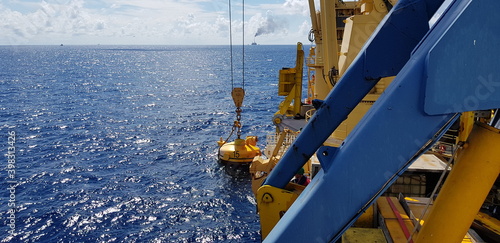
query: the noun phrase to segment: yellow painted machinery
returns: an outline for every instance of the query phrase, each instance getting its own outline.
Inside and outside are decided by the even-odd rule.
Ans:
[[[279,71],[278,96],[285,96],[285,100],[279,104],[279,110],[275,114],[273,120],[274,124],[279,125],[286,116],[300,116],[301,110],[302,84],[302,80],[304,61],[304,52],[302,48],[302,43],[299,42],[297,45],[297,51],[296,66],[293,68],[284,68]]]
[[[500,84],[496,80],[500,75],[496,61],[500,53],[500,48],[491,43],[500,43],[500,36],[494,26],[500,21],[496,9],[500,9],[500,2],[493,0],[454,0],[442,10],[440,19],[430,28],[429,21],[445,0],[401,0],[396,4],[389,0],[375,1],[361,1],[361,12],[376,11],[373,22],[382,21],[349,66],[337,65],[338,34],[333,23],[337,23],[335,8],[343,5],[345,1],[334,1],[335,7],[331,6],[332,1],[321,0],[320,13],[315,12],[314,1],[310,1],[314,35],[317,39],[314,62],[308,61],[308,65],[316,70],[312,76],[314,87],[307,92],[314,98],[324,100],[316,102],[315,111],[290,148],[280,158],[272,156],[268,162],[259,162],[251,172],[256,174],[263,171],[267,174],[256,194],[264,242],[336,242],[376,200],[384,200],[380,196],[403,174],[415,160],[427,151],[456,123],[460,123],[459,148],[451,172],[430,211],[421,222],[415,224],[403,217],[394,218],[401,225],[415,226],[404,233],[401,240],[405,242],[461,242],[500,172],[499,132]],[[287,187],[291,178],[315,153],[318,158],[322,169],[303,191]],[[381,98],[370,100],[371,107],[363,108],[356,126],[342,130],[342,125],[369,96],[377,93]],[[402,210],[389,197],[386,202],[396,217]],[[348,63],[352,53],[341,48],[340,54]],[[331,134],[340,131],[338,142],[329,142]],[[491,114],[479,119],[471,112]],[[352,18],[353,24],[346,20],[347,25],[356,26],[356,18]],[[355,40],[356,32],[352,32],[350,46]],[[386,10],[389,14],[384,19],[380,18]]]
[[[302,70],[304,55],[301,42],[297,46],[296,67],[280,70],[278,95],[286,96],[273,118],[273,123],[277,126],[276,133],[277,141],[273,143],[272,152],[267,160],[257,156],[249,169],[252,176],[252,190],[256,196],[257,191],[280,159],[288,144],[283,141],[299,130],[314,111],[312,104],[314,99],[324,99],[337,82],[347,67],[353,60],[363,45],[395,2],[379,0],[365,0],[356,2],[328,1],[322,1],[320,11],[316,12],[314,2],[310,0],[312,28],[310,35],[310,40],[315,42],[315,46],[310,49],[309,55],[306,59],[307,63],[308,90],[305,102],[301,104],[302,90]],[[380,81],[376,86],[356,107],[349,116],[332,134],[329,140],[325,144],[339,146],[390,83],[394,77],[388,77]],[[269,232],[274,225],[268,222],[277,222],[266,217],[272,214],[271,219],[280,214],[276,207],[268,207],[275,212],[260,213],[262,221],[267,223],[262,226],[263,232]],[[288,188],[294,191],[279,190],[275,192],[282,192],[284,198],[289,198],[289,195],[298,195],[304,188],[294,187],[289,184]],[[307,175],[312,176],[312,162],[310,159],[305,167]],[[290,123],[298,123],[297,118],[301,118],[304,122],[299,126]],[[296,198],[290,197],[292,201]]]

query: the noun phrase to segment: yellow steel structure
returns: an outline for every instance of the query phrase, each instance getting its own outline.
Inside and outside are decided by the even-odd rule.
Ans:
[[[387,14],[390,8],[389,4],[393,5],[398,1],[368,0],[362,0],[358,2],[360,14],[350,16],[344,20],[345,24],[343,34],[342,43],[338,57],[339,76],[343,75],[347,68],[352,62],[375,29],[382,20]],[[330,142],[326,145],[333,146],[339,146],[342,142],[349,134],[383,92],[387,86],[391,83],[394,77],[388,77],[380,80],[372,91],[364,97],[362,101],[358,104],[345,121],[344,120],[333,133]]]
[[[475,122],[475,118],[473,110],[468,112],[464,112],[461,114],[460,121],[460,128],[458,136],[458,141],[456,142],[465,142],[467,139],[473,127]]]
[[[325,1],[321,2],[321,12],[315,12],[314,0],[310,0],[309,4],[311,12],[312,29],[315,37],[316,46],[311,48],[308,60],[308,96],[306,101],[310,102],[314,99],[324,99],[337,81],[343,74],[347,68],[352,62],[370,36],[387,13],[391,6],[396,4],[397,0],[363,0],[355,2]],[[395,77],[388,77],[379,81],[376,86],[351,113],[347,119],[333,132],[332,139],[325,145],[334,146],[339,146],[364,115],[392,81]],[[339,20],[345,17],[345,27]]]
[[[388,6],[381,0],[362,0],[359,2],[360,6],[361,15],[352,15],[344,20],[345,24],[339,58],[339,75],[341,76],[346,70],[349,65],[350,65],[361,49],[366,41],[370,36],[384,17],[388,12]]]
[[[339,71],[340,67],[347,68],[378,24],[388,12],[383,0],[365,0],[358,2],[350,2],[321,0],[320,11],[315,12],[314,0],[309,0],[311,15],[312,25],[316,46],[310,51],[308,66],[315,73],[314,80],[309,82],[307,100],[318,99],[325,99],[335,83],[340,78]],[[296,185],[293,191],[267,186],[259,188],[269,172],[278,163],[279,157],[275,155],[282,142],[278,142],[272,157],[266,160],[256,157],[251,165],[250,170],[253,179],[252,188],[257,199],[258,209],[261,219],[262,238],[264,239],[304,188]],[[300,112],[301,107],[302,83],[302,71],[304,56],[301,43],[297,44],[297,59],[295,68],[280,70],[278,92],[279,96],[286,96],[285,100],[280,104],[278,112],[275,113],[273,121],[276,125],[281,123],[284,115],[295,115]],[[365,98],[333,134],[335,139],[343,140],[360,120],[389,84],[393,78],[382,79],[377,86]],[[338,26],[338,20],[342,17],[346,18],[356,14],[356,18],[350,17],[345,27]],[[342,45],[341,59],[339,60],[340,41]],[[371,222],[371,216],[364,221]],[[341,42],[342,36],[348,40]],[[309,79],[313,78],[308,74]],[[372,215],[372,212],[365,215]]]
[[[430,212],[425,216],[421,230],[413,236],[414,242],[462,242],[481,205],[500,172],[500,151],[497,146],[500,142],[500,130],[481,123],[475,124],[474,112],[464,112],[461,117],[458,142],[465,143],[448,178]],[[338,0],[320,0],[320,11],[316,11],[313,0],[308,0],[311,13],[312,31],[316,45],[311,48],[308,60],[308,88],[306,104],[315,99],[325,99],[339,78],[346,70],[382,19],[398,1],[396,0],[361,0],[353,2]],[[258,210],[261,220],[262,237],[264,240],[301,192],[301,188],[293,190],[289,188],[283,189],[266,185],[257,189],[270,171],[279,161],[276,148],[269,160],[256,158],[252,164],[251,171],[252,175],[259,174],[258,182],[252,185],[257,200]],[[302,87],[302,71],[303,59],[302,43],[297,45],[297,59],[296,68],[280,70],[279,95],[286,96],[274,118],[274,124],[280,124],[284,115],[294,115],[300,112]],[[325,145],[338,147],[395,77],[382,78],[350,114],[348,118],[335,130]],[[345,27],[339,26],[339,19],[348,16],[344,21]],[[411,228],[413,223],[408,219],[403,222]],[[401,233],[401,242],[407,242],[407,237]],[[370,223],[371,219],[369,216],[365,222]],[[283,140],[280,136],[280,146]]]
[[[496,236],[497,240],[500,235],[500,220],[496,219],[497,218],[492,217],[485,213],[479,212],[476,216],[474,220],[474,224],[486,229]]]
[[[316,82],[315,92],[318,99],[325,99],[329,92],[333,87],[334,80],[330,79],[338,79],[338,58],[338,46],[337,25],[331,23],[336,23],[336,8],[333,2],[337,2],[338,1],[324,0],[320,0],[320,6],[321,16],[320,21],[321,29],[321,42],[316,47],[322,47],[323,53],[323,70],[321,70],[322,74],[318,76],[327,76],[322,83],[321,81]]]
[[[252,177],[252,190],[255,196],[257,194],[258,189],[263,183],[263,182],[272,169],[276,165],[279,160],[278,153],[282,145],[286,135],[286,133],[291,132],[287,129],[280,133],[278,141],[269,159],[264,159],[259,156],[254,158],[252,163],[250,166],[249,170]]]
[[[304,61],[304,52],[302,47],[302,43],[298,42],[297,45],[297,53],[296,64],[294,68],[289,68],[280,70],[279,74],[278,95],[282,96],[286,96],[285,100],[279,105],[279,110],[275,113],[275,117],[274,123],[277,124],[281,123],[280,116],[289,114],[293,116],[300,113],[301,107],[302,84],[302,80]],[[293,101],[293,105],[291,108],[290,106]]]
[[[316,44],[314,48],[314,59],[309,66],[313,68],[316,74],[311,89],[313,90],[309,93],[313,96],[308,98],[308,100],[317,99],[325,99],[329,92],[333,87],[334,82],[339,79],[338,70],[338,50],[339,48],[338,37],[341,32],[336,24],[338,15],[337,16],[336,10],[340,7],[348,9],[355,9],[355,2],[350,2],[322,0],[320,2],[320,11],[316,13],[315,8],[314,0],[309,0],[309,6],[312,25],[312,31],[314,35],[314,40]]]
[[[388,9],[398,1],[396,0],[378,0],[344,1],[335,0],[337,1],[320,0],[320,11],[316,12],[315,7],[314,0],[309,0],[309,6],[313,33],[316,46],[312,48],[310,57],[311,61],[308,65],[315,73],[314,77],[309,76],[309,80],[311,84],[311,90],[308,94],[308,100],[317,99],[325,99],[331,89],[336,82],[354,59],[366,41],[386,14],[388,13]],[[345,17],[345,26],[339,21]]]
[[[357,228],[353,227],[349,229],[346,232],[342,237],[341,243],[358,243],[362,242],[379,243],[386,243],[387,241],[381,229],[367,228]]]
[[[500,143],[500,130],[481,123],[476,123],[453,168],[438,196],[429,214],[424,220],[424,224],[418,235],[416,242],[423,243],[460,242],[471,225],[492,186],[500,173],[500,151],[498,147]]]
[[[262,240],[268,235],[281,218],[290,207],[297,198],[299,194],[286,190],[266,185],[259,188],[256,196],[258,207],[258,211],[260,215],[261,231]]]

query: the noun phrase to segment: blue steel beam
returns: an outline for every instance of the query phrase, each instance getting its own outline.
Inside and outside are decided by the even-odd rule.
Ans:
[[[444,0],[400,0],[382,22],[343,76],[305,127],[292,145],[269,175],[264,184],[280,188],[284,188],[297,170],[305,164],[330,135],[374,86],[381,78],[396,75],[408,60],[412,51],[429,29],[428,21],[440,6]]]
[[[500,20],[500,16],[496,12],[500,7],[500,0],[456,0],[449,8],[417,47],[409,61],[379,99],[338,149],[320,148],[318,155],[323,164],[327,164],[328,169],[320,171],[266,238],[264,242],[325,242],[337,240],[342,234],[359,216],[411,163],[420,154],[431,145],[454,120],[459,112],[467,111],[472,108],[466,105],[469,99],[477,99],[473,109],[500,108],[500,89],[495,85],[500,84],[494,79],[500,76],[497,60],[500,53],[500,47],[496,46],[500,38],[495,26]],[[449,85],[440,92],[455,103],[443,102],[429,90],[436,86],[436,82]],[[479,47],[483,52],[479,54],[471,42],[467,48],[462,48],[469,38],[463,41],[464,35],[475,37],[475,45],[488,45]],[[468,68],[459,63],[472,65],[477,68],[469,70],[470,74],[462,77],[450,72],[462,73],[460,69]],[[489,82],[471,80],[471,76],[477,78],[493,76]],[[429,102],[441,102],[438,108],[429,110]],[[487,19],[479,27],[477,18]],[[481,56],[472,63],[465,59]],[[449,76],[439,74],[439,70],[446,71]],[[391,36],[385,36],[389,42]],[[343,103],[342,99],[336,102]]]

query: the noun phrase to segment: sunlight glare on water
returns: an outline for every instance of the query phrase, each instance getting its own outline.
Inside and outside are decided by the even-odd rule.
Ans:
[[[234,179],[224,173],[216,162],[216,140],[229,134],[235,115],[230,93],[228,47],[220,46],[199,47],[194,46],[4,46],[0,48],[0,79],[2,104],[0,108],[0,132],[4,141],[0,141],[1,154],[7,153],[9,132],[14,132],[16,137],[15,192],[10,194],[6,170],[1,170],[1,196],[3,201],[15,197],[15,230],[9,232],[8,220],[10,205],[0,204],[0,236],[3,242],[150,242],[260,242],[259,221],[249,179]],[[271,118],[282,98],[276,96],[278,69],[295,65],[295,46],[251,46],[246,49],[245,89],[246,93],[242,114],[243,134],[260,136],[259,147],[264,148],[264,135],[273,130]],[[235,80],[241,80],[241,64],[235,64]]]

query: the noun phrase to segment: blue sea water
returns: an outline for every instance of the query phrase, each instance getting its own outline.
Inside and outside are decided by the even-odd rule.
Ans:
[[[235,116],[233,103],[230,97],[231,81],[229,46],[0,46],[0,61],[0,237],[2,242],[260,242],[259,223],[249,178],[237,179],[225,174],[216,162],[216,140],[229,134]],[[282,98],[276,96],[278,69],[295,66],[295,46],[246,46],[245,51],[245,98],[242,117],[244,135],[256,135],[260,137],[259,145],[262,149],[265,134],[274,130],[271,118]],[[234,86],[242,86],[242,51],[240,46],[234,48]]]

